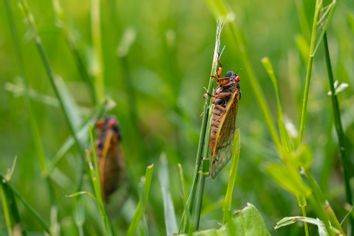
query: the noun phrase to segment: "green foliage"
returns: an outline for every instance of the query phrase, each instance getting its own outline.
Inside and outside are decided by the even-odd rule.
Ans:
[[[261,215],[257,209],[251,204],[249,204],[244,208],[235,212],[230,221],[219,229],[212,229],[196,232],[191,235],[196,236],[219,236],[238,235],[242,235],[249,236],[253,235],[264,236],[268,236],[270,235],[266,228],[265,224]]]
[[[4,173],[17,156],[16,166],[8,174],[0,176],[0,234],[96,235],[171,235],[178,230],[195,235],[275,235],[332,235],[353,232],[353,174],[349,171],[353,168],[354,108],[353,34],[354,30],[353,1],[279,1],[228,1],[224,0],[190,1],[136,1],[2,0],[0,10],[0,116],[0,173]],[[221,61],[224,71],[233,70],[240,76],[242,96],[239,107],[233,159],[214,179],[208,178],[208,123],[211,97],[202,98],[205,92],[212,94],[216,62],[215,52],[224,48]],[[116,116],[124,137],[121,146],[125,156],[127,180],[108,204],[102,202],[96,160],[93,156],[94,134],[89,137],[89,129],[97,119],[106,116]],[[256,206],[250,205],[232,216],[234,211],[249,202]],[[215,30],[220,19],[224,26],[219,25],[215,48]],[[161,153],[166,153],[166,162],[158,160]]]

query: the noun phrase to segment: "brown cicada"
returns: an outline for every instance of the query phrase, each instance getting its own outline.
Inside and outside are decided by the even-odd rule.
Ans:
[[[227,163],[231,159],[233,147],[233,140],[235,132],[236,119],[238,108],[238,104],[241,98],[240,83],[240,77],[232,71],[228,71],[223,78],[222,75],[222,68],[220,63],[218,69],[214,77],[218,85],[212,97],[213,108],[212,111],[211,126],[209,147],[211,152],[211,163],[210,174],[214,179],[216,175]]]
[[[98,159],[98,163],[100,179],[101,188],[103,199],[107,202],[109,197],[122,183],[125,176],[125,168],[124,157],[120,146],[121,140],[121,131],[115,118],[108,118],[97,120],[96,125],[96,152]]]

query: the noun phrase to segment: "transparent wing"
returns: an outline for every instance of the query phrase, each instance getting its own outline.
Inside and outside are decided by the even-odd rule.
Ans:
[[[228,162],[231,159],[233,147],[233,139],[235,131],[236,119],[238,107],[239,97],[239,90],[236,90],[233,94],[228,103],[226,107],[226,111],[221,120],[220,123],[219,129],[216,136],[216,141],[214,147],[212,151],[212,157],[213,155],[210,174],[214,178],[219,172]]]

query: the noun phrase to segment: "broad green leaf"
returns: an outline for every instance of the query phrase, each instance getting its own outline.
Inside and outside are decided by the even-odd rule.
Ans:
[[[218,229],[210,229],[192,233],[193,236],[227,236],[231,235],[254,236],[268,236],[270,235],[268,231],[261,215],[257,209],[253,205],[248,203],[246,207],[241,210],[237,211],[233,216],[230,222]],[[187,234],[181,234],[182,236]]]

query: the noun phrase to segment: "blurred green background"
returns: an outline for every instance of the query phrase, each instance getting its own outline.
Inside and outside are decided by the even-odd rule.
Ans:
[[[123,136],[123,147],[129,179],[128,201],[132,205],[109,211],[118,232],[126,232],[130,216],[138,199],[138,183],[148,164],[155,163],[158,170],[160,153],[165,153],[169,162],[171,192],[179,221],[183,208],[177,164],[182,163],[188,191],[191,184],[201,122],[201,114],[204,102],[203,95],[208,82],[214,46],[216,22],[210,1],[173,1],[169,0],[127,1],[103,0],[101,4],[101,22],[102,68],[104,80],[104,94],[117,104],[109,113],[119,120]],[[8,1],[13,11],[14,24],[10,24],[4,0],[0,4],[0,172],[4,174],[17,156],[17,162],[11,183],[45,219],[50,219],[50,201],[47,184],[41,174],[30,126],[30,116],[25,102],[21,74],[11,30],[16,27],[24,64],[24,73],[33,95],[31,101],[46,157],[50,161],[71,134],[50,83],[28,27],[16,1]],[[272,62],[277,76],[283,110],[295,133],[299,125],[301,104],[305,79],[307,51],[303,51],[309,41],[315,1],[267,1],[256,0],[252,1],[228,1],[245,40],[251,62],[275,121],[276,107],[274,91],[260,60],[267,55]],[[295,198],[275,183],[265,169],[266,164],[279,160],[239,56],[239,48],[232,39],[229,28],[225,27],[222,36],[222,44],[226,47],[221,59],[225,71],[230,70],[236,71],[241,77],[242,99],[239,106],[237,121],[241,134],[241,154],[233,205],[234,209],[241,208],[249,201],[260,210],[270,232],[275,235],[303,235],[301,224],[274,231],[275,222],[285,216],[302,214]],[[37,28],[55,74],[63,79],[70,95],[76,103],[82,120],[88,119],[100,104],[91,87],[97,62],[94,51],[91,23],[91,1],[77,1],[59,0],[62,14],[60,23],[54,7],[56,1],[33,0],[28,3],[36,22]],[[315,58],[309,98],[307,122],[305,126],[304,141],[309,147],[313,159],[312,171],[340,220],[344,217],[344,191],[339,166],[337,138],[334,131],[331,101],[327,94],[329,87],[321,44]],[[338,1],[328,32],[335,79],[348,84],[348,88],[339,94],[339,99],[345,132],[353,143],[354,136],[354,1]],[[63,235],[74,228],[73,217],[76,200],[64,196],[76,191],[81,172],[80,152],[73,146],[58,164],[56,173],[52,174],[54,194]],[[220,207],[228,181],[228,167],[215,180],[207,179],[201,222],[201,229],[217,227],[222,215]],[[161,193],[156,171],[145,219],[151,235],[161,235],[165,234]],[[87,211],[84,225],[85,233],[93,235],[100,231],[96,219],[93,203],[87,200]],[[27,231],[40,232],[40,228],[20,204],[20,212]],[[88,72],[88,81],[83,78],[77,65],[77,58],[68,44],[68,39],[74,46]],[[0,213],[0,232],[6,233],[3,217]]]

